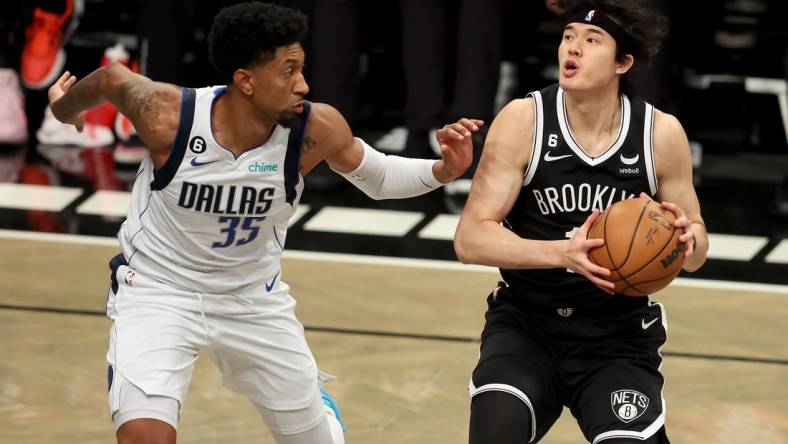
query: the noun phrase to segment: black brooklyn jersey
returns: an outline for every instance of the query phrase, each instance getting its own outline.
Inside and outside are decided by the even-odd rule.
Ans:
[[[622,116],[618,136],[608,148],[595,157],[589,156],[573,137],[565,110],[564,92],[557,84],[529,94],[535,101],[535,137],[532,151],[518,198],[503,224],[523,238],[542,240],[558,240],[570,238],[583,223],[594,208],[603,210],[617,201],[638,196],[642,191],[653,196],[657,190],[652,144],[653,106],[637,98],[621,97]],[[529,270],[511,270],[501,269],[502,278],[527,302],[555,308],[596,305],[608,298],[604,293],[584,277],[563,269]]]

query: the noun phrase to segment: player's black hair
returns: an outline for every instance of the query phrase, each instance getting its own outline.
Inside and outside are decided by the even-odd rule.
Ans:
[[[233,75],[236,70],[267,62],[273,58],[277,48],[301,41],[307,30],[307,17],[297,10],[268,3],[254,2],[246,2],[223,8],[214,19],[208,37],[208,48],[210,62],[228,84],[232,82]]]
[[[634,57],[636,64],[648,65],[659,50],[663,38],[668,31],[668,20],[647,6],[643,0],[561,0],[560,4],[565,11],[562,17],[565,21],[580,14],[586,14],[592,10],[600,11],[612,19],[616,24],[620,26],[629,38],[630,48],[617,41],[616,59],[620,61],[629,53]],[[628,75],[633,71],[631,70],[621,78],[621,89],[626,92],[632,88],[628,83]]]

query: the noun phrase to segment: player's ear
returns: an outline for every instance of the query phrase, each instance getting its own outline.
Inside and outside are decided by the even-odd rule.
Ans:
[[[616,74],[622,75],[626,73],[631,69],[634,64],[634,57],[630,54],[625,54],[621,59],[617,60]]]
[[[250,70],[244,69],[237,69],[233,75],[233,82],[243,94],[251,96],[254,91],[254,85],[252,73]]]

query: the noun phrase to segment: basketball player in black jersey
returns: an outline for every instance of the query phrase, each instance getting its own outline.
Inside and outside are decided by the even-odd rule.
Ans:
[[[693,183],[690,151],[685,133],[675,117],[661,112],[639,99],[627,96],[627,74],[635,63],[645,63],[656,51],[665,23],[635,0],[578,0],[561,2],[566,11],[562,40],[558,50],[560,82],[507,105],[492,124],[480,164],[453,243],[461,262],[500,267],[503,280],[490,295],[479,361],[468,386],[471,396],[470,443],[533,443],[542,439],[567,405],[590,443],[667,443],[660,349],[666,339],[665,309],[645,297],[636,298],[613,294],[609,271],[590,262],[588,251],[603,244],[603,240],[587,240],[587,231],[602,209],[629,197],[653,198],[676,215],[675,226],[684,231],[680,238],[687,250],[683,269],[692,272],[703,265],[709,244]]]

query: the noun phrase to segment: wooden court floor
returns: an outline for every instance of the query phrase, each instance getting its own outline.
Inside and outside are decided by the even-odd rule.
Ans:
[[[453,338],[477,338],[483,323],[484,298],[496,281],[496,274],[488,272],[386,264],[370,264],[294,256],[283,261],[284,280],[290,284],[312,348],[321,368],[340,377],[328,387],[340,404],[348,425],[347,442],[364,444],[467,443],[468,397],[467,380],[478,356],[478,342],[449,340]],[[106,443],[115,441],[107,408],[105,354],[109,321],[100,314],[104,307],[108,273],[106,262],[117,250],[110,246],[0,238],[0,403],[0,443]],[[788,291],[723,290],[674,285],[654,298],[667,306],[669,327],[664,364],[669,435],[674,444],[788,443],[788,341],[785,337],[788,314]],[[180,443],[273,443],[253,407],[245,399],[222,387],[219,375],[209,358],[199,360],[178,432]],[[585,442],[567,411],[543,442],[557,444]],[[381,337],[373,332],[401,334]]]

